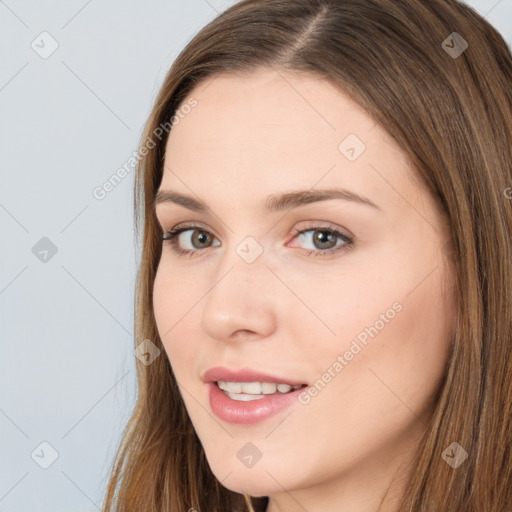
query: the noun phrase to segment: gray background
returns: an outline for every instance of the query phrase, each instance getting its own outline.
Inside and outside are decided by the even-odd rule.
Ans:
[[[132,206],[133,171],[101,200],[93,196],[93,190],[107,181],[136,151],[145,120],[165,74],[181,49],[200,28],[235,1],[205,0],[133,2],[80,0],[39,2],[0,1],[0,122],[1,158],[0,219],[2,236],[0,267],[1,388],[0,399],[0,511],[100,511],[110,465],[135,398],[135,367],[133,351],[133,295],[136,270]],[[501,31],[509,46],[512,42],[512,0],[477,0],[468,2]]]

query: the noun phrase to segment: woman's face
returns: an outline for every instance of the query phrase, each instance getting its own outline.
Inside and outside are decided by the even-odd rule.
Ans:
[[[412,453],[427,425],[448,357],[455,318],[450,285],[453,281],[443,248],[448,240],[446,226],[433,198],[413,172],[401,148],[354,102],[321,78],[271,71],[261,71],[249,77],[221,75],[198,86],[189,97],[192,108],[183,109],[168,139],[162,183],[159,190],[188,197],[186,201],[162,194],[155,210],[163,230],[184,229],[172,241],[164,241],[154,287],[154,311],[159,332],[191,420],[202,443],[212,471],[226,488],[256,496],[267,495],[293,510],[326,500],[331,504],[346,503],[349,510],[375,510],[394,474]]]

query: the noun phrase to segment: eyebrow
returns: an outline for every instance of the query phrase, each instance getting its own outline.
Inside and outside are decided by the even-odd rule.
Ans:
[[[381,210],[381,208],[369,199],[348,190],[340,188],[328,188],[321,189],[297,191],[289,192],[278,195],[273,194],[267,197],[265,204],[265,212],[269,213],[288,210],[312,203],[335,199],[340,199],[355,202]],[[154,207],[162,203],[173,203],[184,207],[190,210],[201,213],[206,213],[209,209],[205,203],[190,196],[186,195],[170,190],[159,190],[156,194],[154,200]]]

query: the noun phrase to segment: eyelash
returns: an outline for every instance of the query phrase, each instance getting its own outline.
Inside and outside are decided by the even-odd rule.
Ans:
[[[334,228],[318,226],[314,226],[303,230],[295,229],[294,232],[294,238],[301,234],[311,231],[324,231],[333,234],[345,243],[330,249],[322,250],[309,250],[306,252],[306,256],[323,257],[347,250],[351,249],[353,245],[353,241],[351,238]],[[202,249],[189,250],[181,249],[178,245],[177,238],[182,232],[192,230],[190,231],[198,230],[210,234],[207,230],[199,226],[193,225],[173,229],[165,232],[162,238],[163,243],[168,242],[175,253],[181,256],[193,257],[195,253],[200,252]]]

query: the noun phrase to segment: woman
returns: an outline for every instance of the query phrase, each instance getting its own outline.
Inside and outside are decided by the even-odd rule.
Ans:
[[[142,251],[136,294],[136,344],[143,340],[148,360],[138,362],[138,399],[113,468],[105,501],[105,511],[293,511],[356,510],[360,512],[436,511],[503,512],[512,504],[512,272],[509,260],[512,249],[512,56],[501,36],[470,8],[453,0],[296,0],[245,0],[228,9],[200,31],[175,61],[159,93],[142,139],[135,198],[138,227],[143,226]]]

